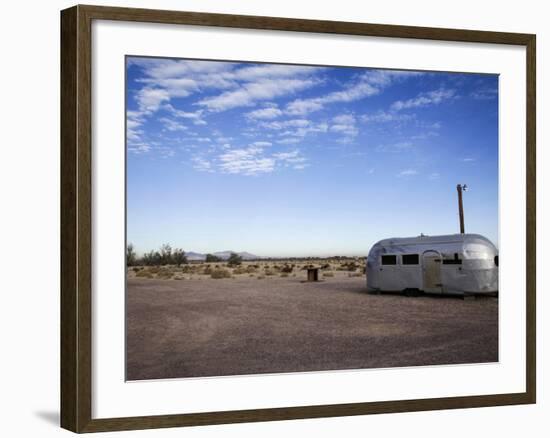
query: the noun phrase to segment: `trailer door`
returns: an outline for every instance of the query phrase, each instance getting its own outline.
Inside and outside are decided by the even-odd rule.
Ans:
[[[442,257],[440,253],[434,250],[430,250],[423,253],[423,288],[425,292],[440,293],[442,292],[441,274]]]

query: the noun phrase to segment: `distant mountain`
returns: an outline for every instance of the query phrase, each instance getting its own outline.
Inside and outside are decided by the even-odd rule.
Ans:
[[[186,256],[188,260],[193,261],[204,261],[206,258],[206,254],[190,251],[186,251]],[[212,254],[218,257],[223,260],[227,260],[230,256],[231,253],[236,251],[220,251],[212,253]],[[245,260],[259,259],[260,257],[257,256],[248,252],[235,252]]]
[[[246,252],[225,251],[219,251],[212,254],[214,255],[221,258],[221,259],[226,260],[230,257],[230,254],[234,252],[240,256],[245,260],[257,259],[261,257],[259,257],[253,254]]]
[[[192,260],[194,261],[201,260],[205,260],[206,256],[205,254],[198,253],[190,251],[188,252],[185,253],[185,254],[188,260]]]

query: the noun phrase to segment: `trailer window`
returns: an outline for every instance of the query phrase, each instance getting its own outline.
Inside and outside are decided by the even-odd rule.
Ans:
[[[457,264],[461,265],[462,263],[462,261],[459,257],[458,253],[454,253],[454,258],[450,259],[443,259],[443,264]]]
[[[382,255],[381,257],[382,265],[396,265],[397,263],[397,256],[395,255]]]
[[[402,255],[402,264],[405,265],[418,265],[419,263],[419,255],[417,254],[406,254]]]
[[[494,258],[495,265],[498,267],[499,265],[499,257],[497,254]]]

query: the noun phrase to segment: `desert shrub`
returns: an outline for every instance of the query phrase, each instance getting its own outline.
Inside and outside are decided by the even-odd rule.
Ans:
[[[265,276],[261,275],[257,276],[257,279],[265,279]]]
[[[331,269],[331,265],[328,263],[326,263],[322,265],[321,268],[323,270],[329,270]]]
[[[176,248],[173,253],[172,255],[172,259],[173,263],[177,265],[178,267],[182,264],[187,264],[187,258],[184,251],[180,248]]]
[[[265,276],[271,276],[275,275],[275,272],[271,270],[267,269],[269,270],[265,270],[264,273]]]
[[[248,273],[248,270],[244,267],[238,267],[233,270],[233,274],[236,275],[244,274]]]
[[[285,265],[281,267],[280,271],[283,273],[291,273],[293,270],[293,266],[286,264]]]
[[[208,263],[213,263],[221,261],[220,257],[216,256],[212,254],[207,254],[206,257],[205,261]]]
[[[323,277],[334,277],[334,273],[330,271],[326,271],[322,273]]]
[[[341,264],[337,269],[341,271],[348,271],[353,272],[357,270],[360,266],[356,262],[352,261],[348,262],[346,262]]]
[[[280,274],[280,277],[284,277],[282,278],[287,277],[290,276],[288,275],[290,274],[284,272]]]
[[[127,266],[132,266],[136,264],[137,259],[136,252],[135,252],[133,244],[129,243],[127,246],[126,259]]]
[[[132,271],[137,273],[138,272],[142,270],[144,268],[142,267],[134,267],[133,266]]]
[[[150,279],[154,278],[154,275],[150,272],[146,270],[142,270],[136,273],[136,277],[144,278],[148,278]]]
[[[349,274],[348,272],[348,277],[362,277],[363,275],[362,273],[354,272],[350,272]]]
[[[150,268],[149,267],[148,272],[149,272],[153,274],[155,274],[159,272],[160,271],[160,267],[156,266],[154,266]]]
[[[241,264],[242,262],[242,257],[235,253],[231,253],[229,257],[227,262],[228,266],[236,266]]]
[[[164,279],[171,279],[173,275],[174,275],[172,271],[167,269],[161,269],[157,274],[157,278]]]
[[[143,255],[142,259],[142,263],[147,266],[157,266],[161,264],[161,256],[158,252],[151,250]]]
[[[160,252],[160,264],[163,265],[171,264],[172,262],[172,249],[170,245],[168,244],[163,244],[160,249],[159,254]]]
[[[210,275],[212,277],[210,278],[216,279],[231,278],[231,273],[229,270],[225,269],[215,269],[217,270],[213,270]]]

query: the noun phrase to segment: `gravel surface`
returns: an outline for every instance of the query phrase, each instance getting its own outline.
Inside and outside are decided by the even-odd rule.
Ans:
[[[366,293],[364,277],[337,277],[319,283],[304,283],[295,278],[255,278],[172,280],[141,279],[129,278],[127,288],[127,379],[131,380],[349,369],[492,362],[498,361],[498,299],[486,297],[466,301],[455,297],[424,296],[409,298],[398,295],[370,295]]]

